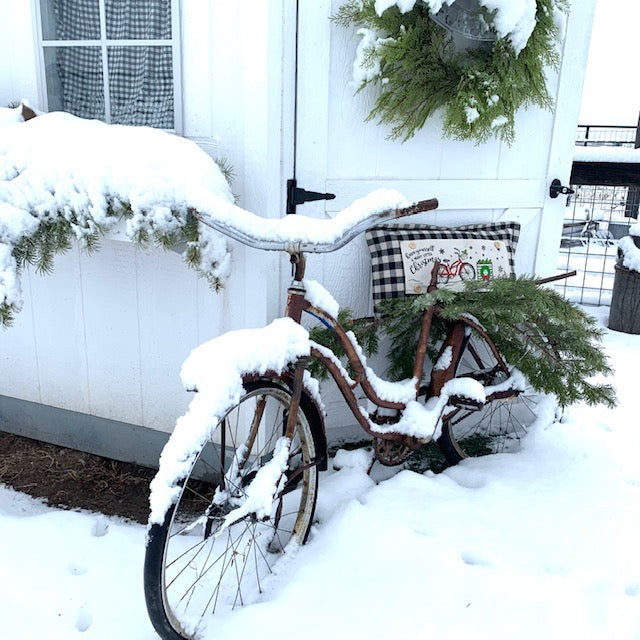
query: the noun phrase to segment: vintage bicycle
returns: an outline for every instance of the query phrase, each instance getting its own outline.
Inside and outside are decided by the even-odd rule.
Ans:
[[[202,637],[216,620],[214,616],[258,600],[278,560],[306,541],[312,528],[320,471],[326,470],[328,458],[323,409],[317,383],[308,373],[310,360],[320,360],[337,384],[355,420],[375,443],[375,457],[386,465],[400,464],[434,439],[452,464],[475,452],[474,440],[479,436],[494,450],[509,450],[536,417],[528,402],[526,379],[506,362],[483,327],[469,315],[449,323],[434,364],[426,356],[432,323],[440,310],[436,304],[423,312],[412,378],[399,382],[388,382],[374,374],[354,336],[337,322],[338,304],[320,284],[305,277],[305,254],[336,251],[372,225],[436,209],[437,199],[425,200],[409,206],[392,205],[399,197],[384,192],[352,206],[331,220],[313,221],[301,216],[277,221],[263,219],[241,210],[223,220],[193,211],[202,222],[254,248],[287,252],[293,267],[293,279],[288,291],[284,317],[261,329],[230,332],[194,350],[182,369],[183,379],[196,393],[187,415],[180,419],[163,453],[158,474],[152,485],[152,507],[144,571],[146,604],[154,627],[164,640],[176,640]],[[310,340],[308,331],[300,325],[307,314],[333,330],[347,357],[350,373],[332,351]],[[307,228],[312,222],[317,230],[309,242]],[[430,286],[436,287],[437,266]]]

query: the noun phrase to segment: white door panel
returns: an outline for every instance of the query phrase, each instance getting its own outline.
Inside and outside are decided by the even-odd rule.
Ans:
[[[549,72],[549,89],[558,95],[558,107],[554,113],[535,108],[517,113],[517,136],[513,146],[494,140],[481,145],[444,139],[438,116],[429,120],[423,130],[404,144],[386,139],[390,129],[365,120],[375,101],[375,88],[355,95],[351,81],[352,63],[359,36],[333,23],[329,18],[336,13],[343,0],[319,0],[299,3],[297,88],[296,177],[299,186],[309,190],[336,194],[335,200],[303,204],[297,213],[317,217],[335,214],[355,199],[381,187],[396,188],[412,200],[438,197],[440,210],[414,217],[411,221],[449,226],[501,220],[518,220],[521,224],[520,244],[516,256],[517,272],[547,275],[556,271],[553,258],[558,246],[565,198],[549,199],[548,188],[553,178],[567,179],[570,171],[572,138],[577,120],[580,98],[575,84],[580,84],[588,52],[587,45],[595,0],[586,0],[573,10],[581,14],[569,20],[562,68],[559,74]],[[368,253],[363,238],[340,252],[310,260],[309,275],[326,284],[341,305],[351,307],[358,316],[371,312]],[[339,413],[330,417],[329,426],[350,424],[347,416]],[[327,399],[334,414],[334,397]]]

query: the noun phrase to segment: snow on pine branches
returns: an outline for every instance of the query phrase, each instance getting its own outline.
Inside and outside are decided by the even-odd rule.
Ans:
[[[186,262],[206,277],[214,288],[219,289],[230,271],[230,255],[224,238],[195,219],[189,212],[204,200],[211,207],[225,208],[234,201],[227,180],[214,160],[191,141],[156,129],[107,124],[94,120],[86,120],[61,112],[45,114],[24,122],[17,109],[0,109],[0,325],[9,325],[22,304],[20,274],[28,263],[42,272],[51,271],[55,253],[69,249],[74,238],[88,251],[96,247],[100,236],[111,230],[123,220],[127,238],[142,244],[153,241],[166,247],[180,244]]]

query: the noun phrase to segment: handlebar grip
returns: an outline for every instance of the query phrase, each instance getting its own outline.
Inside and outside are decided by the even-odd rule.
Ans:
[[[436,209],[439,204],[437,198],[430,199],[419,201],[407,207],[398,209],[396,211],[395,218],[399,218],[413,215],[418,213]]]

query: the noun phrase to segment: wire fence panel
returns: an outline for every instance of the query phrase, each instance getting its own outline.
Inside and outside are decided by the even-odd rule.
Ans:
[[[571,198],[564,222],[559,255],[559,270],[577,270],[577,275],[556,285],[558,290],[569,299],[575,302],[596,305],[610,305],[612,292],[618,240],[627,234],[630,224],[636,220],[626,215],[629,211],[628,201],[630,193],[636,195],[634,189],[622,186],[574,185],[575,193]]]
[[[640,165],[638,165],[638,175],[620,172],[615,164],[606,171],[606,175],[596,176],[595,172],[605,172],[601,165],[594,165],[594,171],[594,175],[576,174],[574,182],[592,182],[596,184],[573,184],[574,194],[570,196],[567,202],[560,247],[558,271],[577,270],[577,275],[555,285],[557,290],[570,300],[578,303],[594,305],[610,305],[615,271],[614,267],[618,256],[617,246],[619,239],[627,235],[630,225],[637,220],[640,201]],[[575,146],[636,147],[640,141],[637,126],[617,126],[579,125]],[[609,184],[598,184],[598,179]]]

